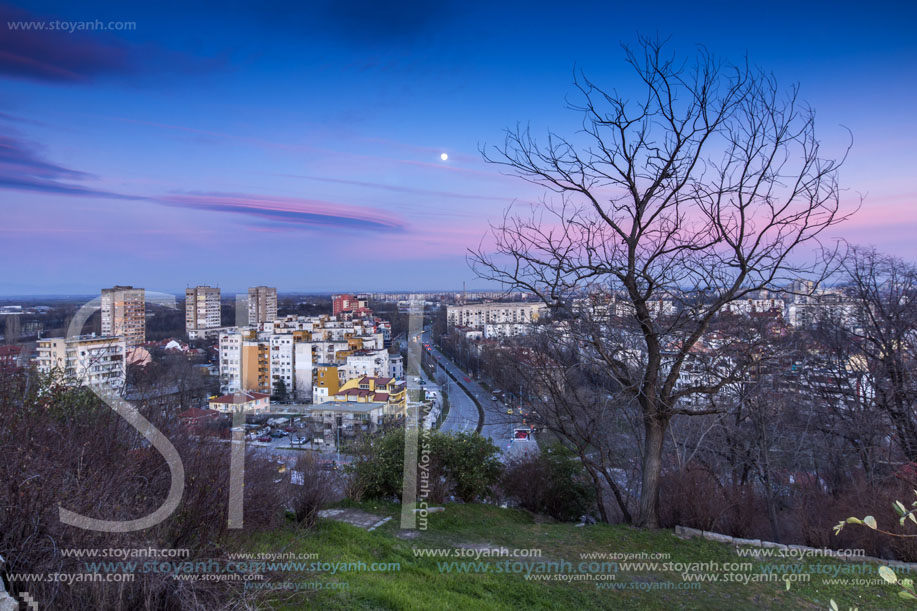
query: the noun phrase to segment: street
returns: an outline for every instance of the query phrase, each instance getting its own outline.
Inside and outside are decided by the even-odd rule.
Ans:
[[[432,340],[430,328],[426,327],[423,332],[422,341],[430,346],[430,352],[436,360],[438,368],[449,372],[478,400],[483,410],[483,425],[480,433],[489,438],[504,454],[504,459],[514,457],[524,452],[537,451],[537,444],[533,441],[512,441],[514,428],[524,426],[519,416],[507,414],[507,407],[500,402],[492,400],[492,395],[473,380],[435,347]],[[476,430],[479,417],[477,408],[469,395],[448,375],[442,374],[443,384],[448,390],[450,410],[441,428],[442,431],[469,432]]]

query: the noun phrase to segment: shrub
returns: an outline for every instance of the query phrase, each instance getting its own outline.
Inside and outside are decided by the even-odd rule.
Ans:
[[[451,483],[453,492],[465,502],[471,502],[486,497],[500,477],[502,468],[498,458],[498,450],[491,440],[476,433],[459,433],[450,435],[442,434],[434,435],[433,452],[434,456],[441,456],[443,469],[447,482]]]
[[[0,549],[9,573],[82,573],[86,570],[80,558],[63,556],[61,548],[190,548],[192,560],[222,557],[231,534],[227,529],[229,446],[193,440],[162,406],[141,406],[142,413],[170,439],[182,457],[185,473],[185,489],[179,508],[163,522],[145,530],[123,533],[94,532],[65,525],[59,520],[59,505],[81,514],[104,519],[125,520],[148,514],[160,505],[171,485],[170,471],[161,455],[144,443],[135,430],[88,391],[57,384],[52,378],[25,372],[0,374],[0,489]],[[61,582],[10,583],[13,593],[26,588],[43,609],[159,609],[164,611],[227,608],[253,596],[225,582],[177,581],[166,573],[139,573],[131,583],[76,582],[64,588]],[[246,458],[245,529],[271,528],[280,519],[283,496],[271,477],[260,477],[259,472],[272,467],[250,455]]]
[[[529,511],[546,514],[559,520],[573,521],[590,512],[595,507],[595,492],[583,466],[572,451],[558,443],[545,448],[540,454],[524,456],[511,462],[504,473],[501,482],[503,490],[507,497]]]
[[[418,462],[417,493],[432,502],[441,502],[450,492],[468,503],[487,496],[499,478],[501,470],[497,449],[490,440],[477,434],[448,434],[436,431],[421,434],[417,441]],[[352,478],[347,489],[361,493],[361,498],[391,500],[402,496],[404,481],[405,430],[395,430],[364,440],[357,450],[357,458],[347,469]]]
[[[301,476],[301,483],[290,483],[290,508],[294,515],[297,522],[307,527],[312,527],[315,523],[320,509],[334,499],[336,488],[340,485],[339,478],[332,472],[321,469],[320,464],[311,454],[299,456],[294,468]]]

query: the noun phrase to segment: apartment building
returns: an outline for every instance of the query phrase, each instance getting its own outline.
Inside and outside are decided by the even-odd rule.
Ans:
[[[750,298],[733,301],[724,305],[723,311],[738,315],[749,315],[753,313],[764,313],[772,311],[778,311],[782,315],[785,309],[786,305],[783,299],[777,298],[759,298],[755,299]]]
[[[345,363],[346,376],[348,380],[364,376],[377,377],[386,377],[390,372],[389,354],[387,350],[382,349],[378,350],[359,350],[347,355]]]
[[[219,288],[206,286],[199,286],[192,288],[187,288],[185,294],[186,332],[190,340],[208,336],[207,330],[211,330],[210,334],[214,333],[213,329],[219,328],[221,323],[221,293]]]
[[[530,324],[522,323],[493,323],[484,325],[482,336],[488,339],[499,339],[518,336],[527,334],[530,329]],[[481,333],[481,330],[475,330],[471,333]]]
[[[257,325],[261,323],[273,321],[277,318],[277,291],[275,287],[257,286],[248,289],[248,308],[249,310],[248,323],[251,326]]]
[[[380,319],[372,318],[339,320],[326,316],[289,316],[250,327],[222,329],[219,335],[219,367],[222,393],[244,390],[276,394],[283,389],[287,400],[303,402],[325,400],[347,380],[365,375],[381,377],[392,376],[393,368],[386,348]],[[399,378],[403,374],[403,363],[399,362],[394,369]],[[328,367],[334,367],[332,377]]]
[[[389,354],[389,364],[390,368],[389,373],[389,377],[400,379],[404,379],[404,360],[402,354]]]
[[[346,380],[344,377],[345,372],[344,368],[332,363],[318,363],[315,369],[315,381],[313,387],[313,392],[312,403],[319,404],[329,401],[331,396],[337,393]]]
[[[98,336],[93,334],[68,338],[55,338],[39,339],[37,349],[37,367],[40,372],[45,373],[59,372],[69,383],[97,387],[107,390],[120,391],[124,386],[126,378],[125,357],[128,348],[124,337]]]
[[[332,314],[336,317],[344,313],[352,312],[353,313],[365,313],[368,309],[368,301],[364,296],[356,297],[350,294],[332,295]]]
[[[810,328],[822,321],[831,320],[851,329],[855,329],[861,326],[862,309],[859,304],[845,295],[842,291],[835,289],[816,290],[811,295],[795,295],[792,302],[787,305],[785,319],[791,326],[798,328]]]
[[[120,336],[124,338],[128,347],[136,346],[145,342],[145,289],[128,286],[117,286],[110,288],[102,288],[101,293],[101,335],[108,337]]]
[[[362,377],[350,379],[341,386],[338,391],[330,396],[330,400],[336,402],[371,403],[382,403],[386,404],[385,414],[398,414],[403,413],[406,406],[406,384],[389,377],[360,376]]]
[[[451,327],[459,326],[483,330],[487,324],[531,324],[537,321],[546,307],[540,303],[518,303],[494,302],[488,303],[447,306],[447,324]]]

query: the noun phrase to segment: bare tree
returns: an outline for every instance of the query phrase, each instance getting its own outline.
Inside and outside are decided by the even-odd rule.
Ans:
[[[849,418],[865,411],[868,418],[875,421],[876,411],[888,419],[904,455],[910,461],[917,461],[917,337],[917,268],[899,259],[883,255],[872,249],[855,248],[844,263],[843,273],[849,297],[857,308],[855,316],[829,317],[822,321],[822,333],[831,339],[829,353],[834,359],[834,384],[838,387],[837,394],[844,397],[845,415]]]
[[[470,254],[472,266],[481,278],[537,294],[556,313],[567,309],[570,296],[585,290],[606,290],[629,305],[632,335],[640,340],[639,358],[628,358],[631,348],[620,345],[621,333],[610,333],[610,323],[589,325],[590,333],[581,338],[603,362],[607,373],[639,404],[645,434],[638,524],[658,527],[658,493],[665,433],[673,416],[711,413],[683,399],[716,393],[734,378],[730,376],[676,388],[684,364],[718,312],[729,303],[762,289],[775,289],[803,275],[818,280],[835,253],[820,247],[819,234],[845,217],[839,211],[837,170],[841,162],[822,158],[816,138],[813,111],[798,100],[796,87],[783,93],[773,77],[746,65],[730,67],[701,50],[693,64],[678,64],[661,43],[642,39],[637,50],[625,48],[627,62],[634,68],[645,95],[636,102],[613,90],[607,92],[582,76],[575,80],[583,101],[571,108],[583,115],[583,130],[569,139],[550,132],[546,144],[538,144],[527,128],[509,130],[504,145],[483,153],[487,161],[505,166],[522,178],[546,189],[546,198],[526,212],[507,211],[501,223],[492,227],[495,247],[481,246]],[[666,298],[676,307],[671,313],[653,305]]]

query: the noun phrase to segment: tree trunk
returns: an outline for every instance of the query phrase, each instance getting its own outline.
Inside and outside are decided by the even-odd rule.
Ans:
[[[665,431],[668,423],[666,419],[655,416],[647,416],[645,420],[645,432],[644,455],[639,517],[638,525],[647,528],[659,528],[658,507],[660,478],[662,463],[662,454]]]
[[[596,502],[600,515],[600,520],[604,523],[610,523],[610,521],[605,504],[603,487],[600,479],[594,468],[590,466],[581,458],[582,461],[593,482],[593,486],[596,494]]]
[[[622,515],[623,520],[627,524],[633,523],[633,518],[627,507],[626,502],[621,493],[620,489],[617,485],[608,469],[603,469],[602,473],[605,477],[606,481],[614,496],[617,502]]]

